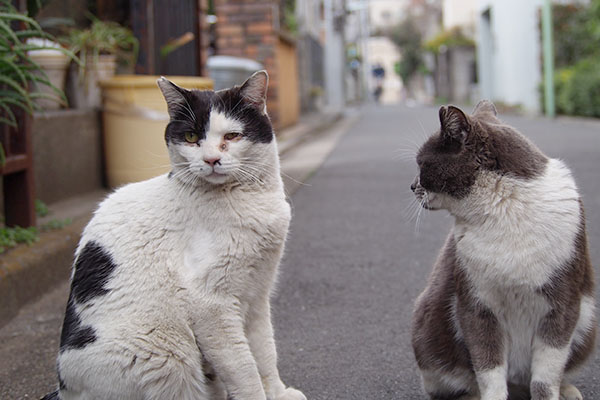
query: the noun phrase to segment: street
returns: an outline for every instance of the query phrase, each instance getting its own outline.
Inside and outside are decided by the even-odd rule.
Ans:
[[[413,302],[425,284],[425,280],[453,221],[444,211],[425,212],[417,226],[412,214],[410,185],[417,171],[414,159],[405,161],[406,150],[413,149],[438,127],[437,108],[408,108],[390,106],[366,109],[361,119],[343,138],[307,186],[301,187],[292,198],[294,214],[285,259],[282,265],[279,293],[274,302],[275,327],[280,357],[280,368],[284,381],[303,390],[309,399],[423,399],[410,343],[410,321]],[[582,193],[586,211],[591,256],[599,276],[600,251],[597,245],[600,240],[600,126],[599,122],[557,121],[500,116],[531,138],[548,156],[562,158],[572,169]],[[597,351],[575,382],[586,399],[600,399],[600,355]]]
[[[365,106],[357,120],[342,137],[321,166],[291,197],[293,217],[284,259],[280,268],[279,285],[272,304],[280,373],[284,382],[303,391],[309,400],[351,400],[424,399],[410,343],[410,324],[413,302],[423,288],[428,274],[453,221],[445,211],[429,212],[424,210],[418,219],[410,185],[416,173],[414,154],[419,146],[438,126],[437,108],[393,106]],[[16,319],[0,329],[0,357],[3,361],[0,373],[0,399],[35,399],[52,389],[56,381],[54,366],[67,289],[65,284],[24,309]],[[551,119],[499,116],[532,139],[548,156],[562,159],[571,167],[583,197],[592,262],[600,276],[600,183],[600,122],[576,119]],[[586,399],[600,399],[600,353],[596,352],[574,383]]]

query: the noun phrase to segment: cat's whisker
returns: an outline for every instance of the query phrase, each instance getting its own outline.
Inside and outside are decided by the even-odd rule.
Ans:
[[[424,206],[426,203],[427,194],[425,194],[425,197],[421,201],[419,205],[420,205],[416,218],[415,225],[415,233],[418,237],[420,224],[424,208]]]
[[[416,211],[415,205],[418,205],[418,201],[415,196],[411,196],[411,197],[408,201],[406,206],[402,209],[401,213],[406,219],[410,221],[414,216],[415,215],[417,210]]]
[[[244,164],[245,165],[256,167],[266,167],[273,168],[273,166],[269,164],[264,163],[253,160],[245,159],[242,158],[241,160]],[[280,171],[281,176],[285,177],[297,184],[305,186],[311,186],[313,185],[298,180],[288,174],[287,174],[281,170]]]
[[[255,175],[248,171],[243,169],[244,168],[238,168],[231,173],[233,174],[240,174],[242,178],[247,178],[249,181],[254,183],[261,184],[263,183],[261,179]]]

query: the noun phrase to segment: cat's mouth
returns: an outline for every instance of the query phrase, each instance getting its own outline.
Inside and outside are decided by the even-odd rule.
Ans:
[[[219,172],[213,169],[208,175],[203,175],[203,179],[211,183],[216,184],[221,184],[228,180],[228,174]]]
[[[439,208],[432,205],[432,203],[436,198],[435,194],[428,192],[422,187],[418,186],[414,192],[418,202],[419,202],[422,207],[428,210],[436,210]]]

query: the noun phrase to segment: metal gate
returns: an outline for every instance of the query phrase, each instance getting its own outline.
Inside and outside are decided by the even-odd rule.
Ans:
[[[136,73],[159,75],[179,75],[196,76],[201,74],[200,49],[200,27],[199,22],[200,14],[197,0],[131,0],[131,21],[133,32],[140,41],[140,50],[136,68]]]

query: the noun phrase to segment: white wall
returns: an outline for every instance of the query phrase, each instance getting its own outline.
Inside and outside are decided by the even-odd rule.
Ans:
[[[481,97],[510,104],[522,104],[527,111],[538,112],[540,108],[538,89],[542,76],[540,35],[539,28],[539,11],[543,0],[480,0],[479,4],[478,49],[478,67]],[[489,24],[484,14],[488,9],[490,13]]]
[[[443,0],[443,25],[446,30],[455,27],[462,27],[465,34],[473,36],[478,16],[478,0]]]
[[[396,25],[403,19],[407,0],[369,0],[369,22],[373,30],[389,27]]]

